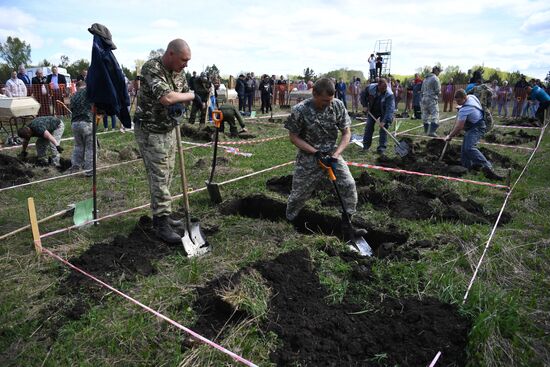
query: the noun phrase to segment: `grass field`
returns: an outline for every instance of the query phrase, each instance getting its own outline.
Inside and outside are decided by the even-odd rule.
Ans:
[[[190,196],[192,216],[199,219],[213,247],[211,254],[188,260],[179,249],[160,248],[158,253],[151,252],[152,271],[138,272],[122,269],[99,275],[110,284],[183,325],[192,328],[201,316],[195,306],[201,289],[216,278],[244,270],[234,287],[224,288],[218,295],[248,317],[228,325],[215,341],[261,366],[277,365],[270,356],[282,343],[277,334],[263,329],[274,293],[253,265],[295,250],[307,249],[330,304],[338,304],[351,299],[367,313],[377,308],[376,300],[411,298],[421,300],[432,298],[456,306],[460,314],[470,321],[464,366],[550,366],[549,338],[550,284],[550,227],[547,214],[550,209],[550,139],[546,133],[525,174],[515,187],[505,211],[512,219],[498,228],[466,302],[462,299],[492,228],[492,223],[470,223],[432,218],[419,220],[398,218],[368,202],[360,205],[358,214],[371,228],[406,232],[409,237],[403,256],[374,257],[365,264],[369,269],[368,280],[358,280],[354,273],[354,266],[338,257],[327,256],[327,247],[343,251],[347,248],[337,237],[318,234],[311,235],[296,231],[284,220],[271,221],[226,213],[211,204],[206,190]],[[211,366],[238,365],[209,346],[192,343],[184,333],[113,293],[79,280],[80,288],[70,283],[72,271],[47,255],[36,256],[30,230],[0,241],[0,364],[4,366]],[[34,197],[40,219],[91,196],[91,179],[77,175],[0,192],[0,235],[28,224],[27,197]],[[269,123],[264,119],[259,123],[248,121],[249,132],[259,138],[284,137],[261,143],[238,146],[242,152],[252,153],[251,158],[223,152],[216,176],[217,183],[294,160],[295,152],[281,123]],[[149,196],[143,163],[139,160],[98,171],[97,197],[99,217],[148,203]],[[132,234],[141,216],[150,215],[149,209],[144,209],[102,221],[96,226],[86,226],[44,239],[43,246],[67,259],[79,259],[94,244],[110,245]],[[402,183],[399,174],[368,170],[371,177],[384,183],[383,197],[406,185],[431,187],[456,192],[461,198],[475,200],[488,212],[497,213],[507,193],[501,189],[415,176]],[[284,196],[266,189],[267,179],[292,174],[293,164],[221,186],[222,195],[226,202],[259,193],[284,203]],[[100,134],[99,166],[121,162],[121,154],[136,145],[132,132]],[[201,188],[208,177],[211,160],[211,147],[195,147],[184,153],[190,188]],[[531,152],[495,147],[491,149],[511,159],[513,184]],[[325,204],[332,196],[331,190],[308,201],[308,210],[338,216],[337,207]],[[375,153],[364,154],[358,146],[350,145],[344,154],[347,161],[375,163]],[[42,233],[70,226],[73,218],[55,218],[39,226]],[[363,365],[386,366],[393,360],[389,348],[374,355]],[[401,120],[399,132],[419,125],[419,121]],[[171,187],[173,196],[181,192],[177,173]],[[48,177],[59,172],[38,170],[35,178]],[[411,244],[426,240],[438,245],[414,248]],[[464,178],[487,181],[480,173],[468,173]],[[71,140],[64,142],[64,158],[70,158]],[[352,173],[357,180],[365,168],[351,167]],[[453,121],[442,124],[440,131],[449,131]],[[363,134],[361,125],[353,127],[354,134]],[[0,151],[13,157],[18,150]],[[181,209],[181,200],[175,200],[174,209]],[[82,313],[73,314],[77,302]],[[70,137],[69,121],[64,136]],[[540,130],[530,130],[528,134],[537,135]],[[235,140],[221,135],[221,141]],[[444,353],[440,365],[446,365]],[[425,205],[437,205],[433,200]]]

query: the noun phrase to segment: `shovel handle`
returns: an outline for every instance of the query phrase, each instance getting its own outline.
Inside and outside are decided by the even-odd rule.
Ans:
[[[442,161],[444,156],[449,143],[449,141],[446,141],[443,149],[438,161],[440,162]]]
[[[215,110],[213,111],[212,112],[212,118],[216,128],[220,128],[221,124],[223,120],[223,112],[220,110]]]
[[[387,129],[384,125],[380,125],[380,126],[386,133],[388,135],[398,144],[400,144],[400,143],[397,139],[397,138],[392,135]],[[370,111],[368,111],[369,115],[377,122],[380,124],[380,119],[375,117],[374,116]]]
[[[324,164],[319,160],[318,162],[322,169],[326,171],[327,171],[328,176],[331,181],[336,181],[336,176],[335,176],[333,168]]]

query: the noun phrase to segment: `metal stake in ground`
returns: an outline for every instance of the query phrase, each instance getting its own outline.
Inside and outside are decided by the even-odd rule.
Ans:
[[[329,179],[332,181],[334,188],[340,203],[342,207],[343,215],[345,221],[348,228],[352,228],[352,224],[348,213],[347,212],[336,182],[336,177],[333,168],[330,164],[326,165],[319,159],[319,164],[323,170],[327,171]],[[373,252],[370,246],[363,237],[351,234],[353,244],[356,245],[352,248],[355,250],[358,250],[362,256],[372,256]]]
[[[390,137],[396,144],[395,149],[396,155],[397,153],[400,157],[404,157],[409,154],[410,149],[408,144],[404,141],[400,141],[391,134],[380,121],[379,118],[375,118],[369,110],[369,114]]]
[[[98,225],[100,223],[94,220],[98,219],[97,210],[97,156],[96,158],[97,152],[97,118],[96,120],[97,115],[97,111],[95,105],[91,108],[93,109],[92,132],[93,139],[92,156],[93,154],[92,161],[93,165],[92,166],[92,183],[93,205],[93,213],[94,225]]]
[[[181,140],[181,134],[180,125],[184,117],[183,112],[178,116],[171,116],[176,122],[176,133],[180,172],[182,188],[183,204],[184,208],[186,231],[182,239],[182,243],[185,251],[188,257],[200,256],[211,250],[211,248],[206,239],[200,227],[200,223],[191,223],[188,194],[188,186],[185,168],[184,158]]]
[[[213,183],[213,179],[216,165],[217,157],[217,152],[219,133],[219,129],[223,120],[223,114],[221,110],[216,110],[212,112],[212,116],[215,127],[215,134],[213,150],[213,158],[211,172],[209,179],[206,183],[207,189],[212,203],[217,204],[221,203],[222,199],[218,184]]]

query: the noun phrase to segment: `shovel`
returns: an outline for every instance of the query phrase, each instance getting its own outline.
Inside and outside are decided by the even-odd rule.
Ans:
[[[181,136],[180,125],[184,117],[183,112],[178,116],[173,116],[176,122],[176,130],[177,144],[179,156],[179,163],[181,176],[182,192],[184,206],[185,222],[185,226],[186,228],[184,236],[182,238],[182,243],[185,251],[188,257],[200,256],[210,251],[211,247],[206,240],[205,236],[200,227],[200,223],[192,223],[189,212],[188,185],[186,176],[184,158],[181,140]]]
[[[319,164],[323,170],[326,170],[329,178],[332,182],[338,198],[342,207],[343,212],[346,223],[348,225],[348,229],[352,227],[351,221],[349,215],[346,211],[343,200],[340,194],[338,187],[336,183],[336,177],[332,165],[325,165],[319,159]],[[353,237],[349,244],[353,251],[357,251],[363,256],[372,256],[373,252],[370,246],[362,236],[353,236]]]
[[[438,160],[440,162],[442,162],[443,158],[449,143],[449,141],[446,141],[444,147],[440,156]]]
[[[401,142],[396,138],[381,124],[379,119],[375,118],[369,110],[369,112],[370,116],[377,122],[378,122],[380,126],[391,138],[396,144],[395,149],[396,155],[397,153],[400,157],[404,157],[408,155],[410,150],[409,146],[405,141],[401,141]]]
[[[222,111],[218,110],[214,110],[212,113],[212,118],[216,129],[215,134],[213,152],[213,158],[211,171],[209,179],[206,183],[207,189],[212,203],[217,204],[221,203],[222,199],[218,184],[212,182],[213,180],[216,165],[217,157],[217,150],[219,133],[219,129],[223,120],[223,115]]]

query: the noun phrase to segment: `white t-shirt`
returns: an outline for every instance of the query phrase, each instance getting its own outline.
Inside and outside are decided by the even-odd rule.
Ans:
[[[23,81],[18,78],[14,80],[10,78],[6,83],[5,87],[6,93],[9,97],[26,97],[27,95],[27,90],[26,86]]]
[[[369,65],[369,69],[376,69],[376,59],[375,57],[371,57],[368,59]]]

